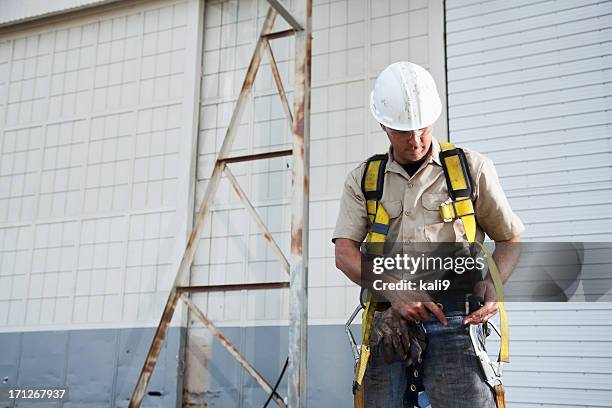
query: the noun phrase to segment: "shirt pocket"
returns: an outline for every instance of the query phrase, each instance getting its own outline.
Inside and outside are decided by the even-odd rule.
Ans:
[[[386,201],[382,201],[382,199],[380,203],[386,211],[389,216],[390,219],[396,218],[400,216],[402,214],[403,206],[402,201],[398,200]]]
[[[444,202],[449,198],[447,194],[441,193],[424,193],[421,198],[422,204],[424,211],[425,224],[435,223],[441,221],[440,217],[439,212],[440,205]]]
[[[464,227],[462,221],[458,219],[451,222],[442,222],[439,211],[440,205],[449,198],[447,194],[441,193],[424,193],[422,197],[422,205],[424,209],[424,222],[425,220],[424,231],[427,242],[463,242],[467,241]]]

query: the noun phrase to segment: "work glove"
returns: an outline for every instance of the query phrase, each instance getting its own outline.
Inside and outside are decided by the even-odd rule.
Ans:
[[[382,341],[383,349],[383,356],[384,360],[387,364],[398,361],[404,362],[408,366],[419,360],[426,346],[426,337],[424,332],[417,324],[407,321],[391,307],[386,310],[375,315],[369,343],[371,349],[378,346]]]

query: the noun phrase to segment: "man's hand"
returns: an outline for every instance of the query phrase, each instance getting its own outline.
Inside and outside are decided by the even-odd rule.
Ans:
[[[464,319],[463,324],[476,324],[485,323],[496,314],[498,310],[497,297],[494,285],[491,281],[487,280],[478,282],[474,287],[472,295],[484,300],[483,306],[469,315]]]
[[[392,308],[388,308],[387,310],[376,315],[373,325],[369,345],[373,348],[377,346],[382,342],[383,346],[383,356],[384,360],[387,364],[397,361],[404,361],[408,365],[418,360],[426,346],[425,333],[416,325],[408,322],[404,319]]]
[[[495,250],[492,256],[494,261],[499,269],[500,277],[503,283],[507,281],[514,270],[519,260],[521,251],[520,242],[521,238],[519,234],[506,241],[495,241]],[[497,298],[497,294],[489,274],[486,279],[476,284],[473,290],[473,294],[484,300],[484,305],[464,319],[464,324],[477,324],[486,322],[497,313],[498,309]]]
[[[444,325],[447,325],[447,320],[439,306],[435,303],[431,301],[406,301],[401,300],[397,301],[392,301],[392,308],[407,321],[415,322],[423,320],[429,320],[429,311]]]

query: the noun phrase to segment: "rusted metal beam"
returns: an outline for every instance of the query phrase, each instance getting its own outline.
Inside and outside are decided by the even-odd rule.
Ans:
[[[274,238],[255,209],[244,191],[228,167],[225,167],[225,174],[232,185],[236,193],[255,222],[255,223],[274,252],[278,258],[285,272],[290,273],[289,262],[285,256]]]
[[[286,7],[281,1],[277,0],[266,0],[284,19],[294,30],[298,31],[302,31],[303,29],[302,25],[298,21],[294,16]]]
[[[129,408],[135,408],[139,407],[144,397],[146,390],[154,369],[171,321],[180,293],[174,286],[171,291],[166,304],[159,324],[154,335],[153,340],[143,367],[140,374],[137,384],[134,390],[129,404]]]
[[[229,163],[234,163],[239,162],[259,160],[292,155],[293,149],[287,149],[283,150],[275,151],[239,156],[223,158],[219,159],[220,162]]]
[[[286,30],[280,31],[267,34],[262,37],[264,37],[269,40],[277,39],[278,38],[282,38],[296,34],[294,29],[288,29]]]
[[[267,40],[260,36],[258,40],[252,57],[222,145],[215,165],[201,204],[195,226],[191,233],[174,281],[173,288],[170,293],[163,313],[130,401],[129,408],[138,408],[141,404],[166,335],[174,312],[179,294],[176,288],[181,282],[184,276],[191,267],[196,249],[203,229],[205,219],[212,202],[214,194],[218,187],[225,164],[217,160],[227,156],[231,149],[245,104],[253,86],[254,80],[264,54]],[[261,35],[271,33],[277,13],[274,8],[270,6],[263,24]]]
[[[284,270],[289,274],[290,270],[289,263],[278,244],[274,239],[257,212],[250,202],[245,193],[229,168],[225,167],[225,173],[234,190],[253,219],[268,243],[276,254]]]
[[[274,289],[289,288],[289,282],[260,282],[258,283],[230,284],[220,285],[211,285],[189,286],[178,286],[177,289],[180,293],[187,292],[191,293],[214,292],[236,291],[247,290],[253,290]]]
[[[271,45],[268,40],[266,49],[267,49],[273,75],[275,82],[284,111],[290,128],[293,129],[293,118],[286,95],[282,81],[276,62]]]
[[[309,220],[308,203],[309,199],[310,113],[312,16],[312,0],[297,1],[295,14],[304,27],[303,31],[295,32],[295,82],[293,95],[294,100],[292,187],[292,213],[290,262],[291,266],[289,300],[289,328],[288,403],[291,408],[305,408],[307,404],[307,320],[308,303],[307,294],[308,270],[308,230]]]
[[[225,158],[231,150],[233,143],[242,115],[247,99],[252,89],[255,78],[265,51],[267,40],[263,36],[270,33],[273,27],[277,12],[274,8],[270,7],[265,18],[260,37],[259,37],[251,60],[237,101],[232,114],[225,137],[217,159]]]
[[[190,299],[186,293],[183,293],[181,297],[189,309],[211,332],[221,343],[225,348],[237,361],[245,370],[250,375],[254,378],[257,382],[268,394],[272,394],[272,398],[279,407],[286,408],[287,406],[279,395],[273,392],[273,388],[263,377],[246,359],[232,343],[223,334]]]

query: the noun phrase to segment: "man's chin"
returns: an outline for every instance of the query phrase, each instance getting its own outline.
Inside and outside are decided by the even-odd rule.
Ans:
[[[417,162],[423,159],[425,155],[419,152],[420,153],[415,153],[407,154],[404,156],[405,160],[409,162]]]

